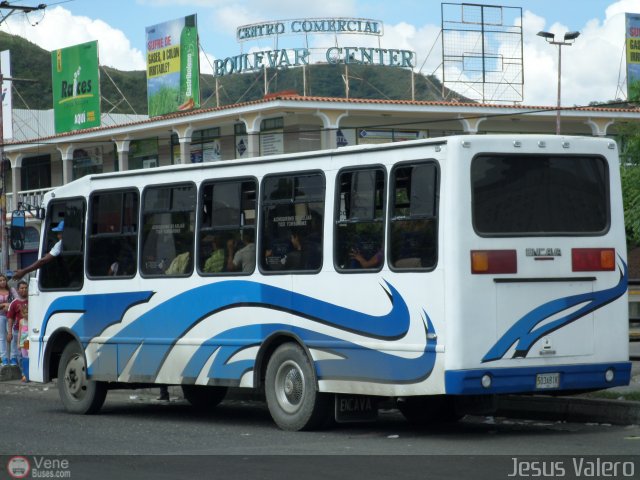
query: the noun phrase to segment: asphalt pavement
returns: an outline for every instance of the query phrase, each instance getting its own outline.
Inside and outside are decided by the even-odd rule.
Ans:
[[[509,395],[499,397],[495,416],[500,417],[551,420],[558,421],[620,425],[640,424],[640,401],[634,399],[640,398],[640,361],[632,361],[631,383],[627,386],[616,387],[606,390],[611,397],[611,392],[618,393],[619,397],[609,398],[601,398],[599,392],[566,396],[530,395]],[[158,402],[159,388],[147,388],[134,390],[119,390],[109,394],[124,395],[132,402]],[[180,387],[173,386],[169,388],[172,402],[185,402]],[[228,399],[247,397],[244,389],[230,389]],[[18,385],[22,385],[21,380],[0,375],[0,381]],[[56,388],[54,383],[45,384],[29,383],[29,387],[40,386],[44,388]]]

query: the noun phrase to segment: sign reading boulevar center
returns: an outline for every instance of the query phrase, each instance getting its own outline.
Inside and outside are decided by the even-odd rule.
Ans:
[[[415,52],[408,50],[389,48],[383,48],[380,43],[380,39],[383,35],[383,25],[381,21],[358,18],[316,18],[273,21],[241,26],[237,28],[236,38],[239,43],[269,39],[274,39],[274,45],[278,45],[285,36],[304,36],[306,45],[310,36],[322,34],[330,34],[335,36],[336,40],[331,46],[325,48],[308,46],[263,50],[253,49],[249,52],[215,60],[214,65],[214,75],[219,77],[232,74],[253,72],[266,68],[284,68],[306,66],[313,62],[336,64],[380,65],[404,68],[413,68],[417,62]],[[378,36],[378,46],[357,46],[360,36]],[[345,35],[351,35],[354,41],[341,45],[337,42],[338,38],[342,41]]]

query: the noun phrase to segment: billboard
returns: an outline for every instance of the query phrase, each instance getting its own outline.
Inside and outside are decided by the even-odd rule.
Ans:
[[[640,15],[634,14],[626,13],[626,28],[625,30],[627,70],[627,97],[629,101],[636,101],[640,100]]]
[[[13,138],[12,121],[12,92],[10,80],[3,80],[11,77],[10,58],[10,53],[9,49],[4,51],[0,52],[0,61],[1,73],[3,78],[2,85],[2,103],[3,137],[5,140]]]
[[[196,14],[146,28],[147,62],[147,81],[148,113],[150,117],[157,116],[178,111],[187,111],[200,107],[199,72],[199,53]]]
[[[99,78],[98,45],[97,40],[69,47],[52,51],[52,81],[55,133],[61,133],[100,126],[100,97]]]

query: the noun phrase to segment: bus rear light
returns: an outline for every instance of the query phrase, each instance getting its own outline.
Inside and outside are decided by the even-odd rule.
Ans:
[[[473,274],[496,274],[517,273],[517,263],[516,250],[471,250],[471,269]]]
[[[572,250],[572,271],[576,272],[593,271],[611,271],[615,270],[615,249],[611,248],[577,248]]]

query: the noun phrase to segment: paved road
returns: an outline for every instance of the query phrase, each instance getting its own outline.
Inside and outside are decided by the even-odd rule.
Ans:
[[[416,478],[416,472],[457,472],[456,478],[505,478],[512,470],[513,458],[531,458],[543,455],[566,455],[562,461],[571,462],[578,456],[595,455],[637,455],[640,450],[640,427],[517,420],[488,417],[467,417],[458,424],[424,430],[408,425],[396,410],[383,411],[378,422],[371,424],[343,425],[321,432],[284,432],[276,428],[263,402],[246,400],[228,400],[210,415],[197,414],[179,396],[179,388],[172,387],[173,400],[167,404],[154,401],[158,389],[110,392],[101,414],[93,416],[76,416],[63,411],[54,385],[22,385],[17,382],[0,383],[0,400],[3,422],[0,432],[0,479],[10,455],[24,455],[33,464],[39,455],[70,460],[72,478],[141,478],[152,472],[155,478],[194,478],[211,471],[240,478],[283,478],[285,472],[311,479],[344,478],[348,475],[364,478]],[[636,472],[640,474],[640,457],[633,457]]]
[[[158,390],[120,391],[110,392],[101,414],[93,416],[70,415],[63,411],[54,385],[21,385],[16,382],[0,383],[0,401],[3,411],[3,423],[0,453],[57,454],[239,454],[243,455],[304,454],[467,454],[482,455],[499,453],[511,455],[582,454],[635,454],[640,452],[640,427],[513,420],[488,417],[468,417],[458,424],[423,431],[406,423],[397,410],[383,411],[377,423],[341,425],[327,431],[294,433],[280,431],[272,422],[263,402],[245,400],[226,401],[210,415],[197,414],[178,395],[179,389],[172,387],[174,399],[167,404],[152,400]],[[21,431],[20,435],[6,435],[12,431]]]

